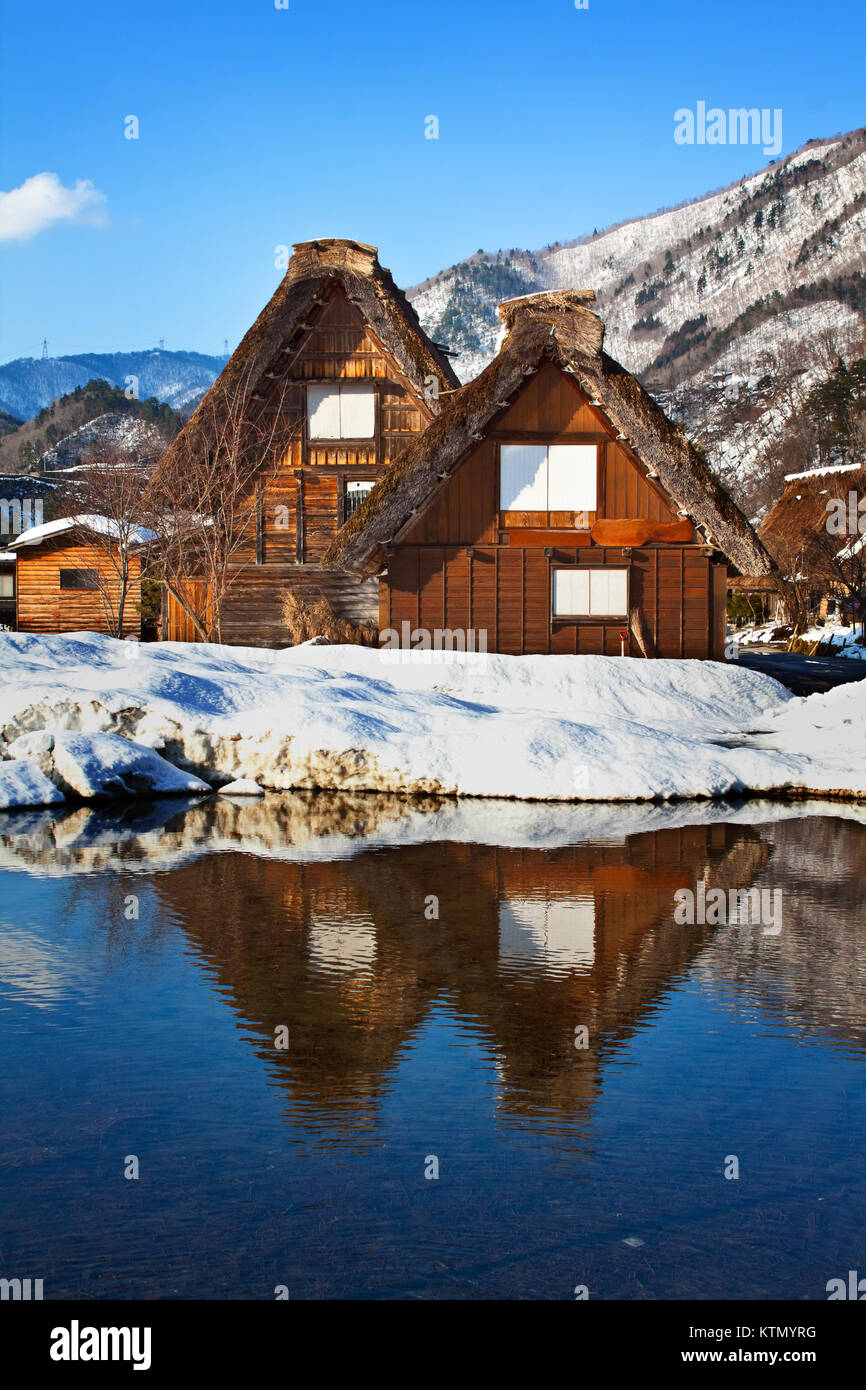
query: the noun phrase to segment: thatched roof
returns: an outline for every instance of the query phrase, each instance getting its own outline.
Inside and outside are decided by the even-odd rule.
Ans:
[[[827,529],[829,501],[837,499],[846,502],[851,491],[860,498],[866,495],[866,466],[841,464],[785,476],[785,489],[760,526],[758,534],[784,573],[800,573],[821,582],[834,578],[832,558],[850,539],[848,535],[831,536]]]
[[[234,401],[239,393],[252,399],[264,384],[265,373],[272,370],[278,378],[285,369],[284,351],[296,341],[299,347],[308,326],[306,319],[315,302],[323,302],[340,286],[406,375],[412,387],[437,409],[426,386],[429,375],[437,377],[441,391],[453,390],[460,384],[446,356],[432,343],[423,330],[415,310],[378,259],[377,248],[349,239],[321,239],[296,244],[283,280],[193,414],[187,425],[163,457],[163,467],[195,446],[196,440],[220,414],[220,403]]]
[[[588,305],[595,297],[592,291],[542,293],[505,302],[498,310],[508,333],[497,357],[480,375],[453,396],[446,407],[392,467],[337,536],[322,561],[368,575],[384,564],[386,551],[402,529],[431,502],[438,488],[517,394],[526,377],[549,359],[568,372],[615,434],[623,436],[632,453],[712,543],[741,571],[772,574],[775,566],[750,525],[683,432],[670,421],[634,377],[603,351],[604,324]]]

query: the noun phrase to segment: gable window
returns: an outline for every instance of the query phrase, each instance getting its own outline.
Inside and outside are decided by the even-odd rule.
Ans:
[[[308,385],[307,393],[309,436],[310,440],[351,439],[372,439],[375,434],[376,400],[374,387],[367,383],[336,383]]]
[[[500,451],[500,511],[579,511],[594,512],[597,508],[597,465],[598,453],[596,445],[558,445],[502,444]]]
[[[94,569],[59,569],[59,586],[61,590],[85,590],[94,591],[98,589],[98,572]]]
[[[346,484],[343,502],[343,512],[342,521],[344,522],[355,513],[372,490],[375,485],[373,480],[356,481],[350,479]]]
[[[628,613],[628,570],[624,568],[607,568],[573,567],[553,570],[553,617],[606,617],[625,618]]]

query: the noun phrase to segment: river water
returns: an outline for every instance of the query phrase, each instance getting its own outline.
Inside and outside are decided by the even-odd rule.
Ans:
[[[0,821],[0,1277],[43,1278],[45,1298],[378,1298],[825,1299],[828,1281],[865,1267],[866,811],[833,803],[556,806],[297,793],[254,802],[224,799],[11,815]]]

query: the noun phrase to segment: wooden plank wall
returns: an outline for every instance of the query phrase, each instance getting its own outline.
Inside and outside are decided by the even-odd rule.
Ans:
[[[377,580],[361,582],[345,572],[306,566],[272,564],[265,566],[250,565],[239,575],[224,600],[221,625],[223,642],[232,645],[260,647],[281,647],[289,644],[289,636],[282,614],[283,596],[289,589],[309,602],[324,597],[329,601],[336,612],[354,622],[375,624],[377,620]],[[193,642],[197,640],[192,624],[171,595],[167,595],[166,607],[165,640]]]
[[[516,654],[542,653],[619,655],[622,621],[565,621],[552,618],[551,571],[555,566],[629,566],[632,603],[643,610],[659,656],[706,658],[714,654],[712,638],[712,570],[718,569],[700,547],[645,547],[625,556],[619,548],[556,548],[548,558],[540,548],[406,546],[399,547],[389,562],[389,573],[380,590],[380,628],[400,629],[405,620],[414,628],[487,631],[487,650]],[[631,654],[641,654],[632,641]]]
[[[83,545],[47,543],[33,548],[26,547],[17,553],[17,626],[20,631],[38,633],[60,633],[78,631],[109,632],[102,596],[98,590],[60,590],[60,569],[97,570],[106,580],[112,600],[116,603],[120,585],[107,558]],[[141,597],[137,561],[133,561],[134,579],[128,592],[125,609],[123,636],[139,636],[141,627],[140,608]]]

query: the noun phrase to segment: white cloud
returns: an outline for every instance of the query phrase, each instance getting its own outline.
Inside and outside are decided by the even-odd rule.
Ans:
[[[77,180],[74,188],[64,187],[55,173],[42,172],[28,179],[19,187],[7,192],[0,192],[0,241],[29,239],[46,229],[60,222],[84,223],[94,225],[103,222],[106,198],[90,180]]]

